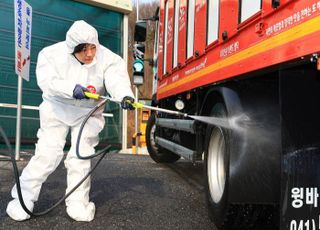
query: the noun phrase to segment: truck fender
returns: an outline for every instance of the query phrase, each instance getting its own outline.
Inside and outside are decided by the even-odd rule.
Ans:
[[[228,116],[231,117],[237,114],[242,114],[243,112],[239,96],[233,89],[225,87],[215,87],[217,88],[210,89],[205,96],[204,101],[201,108],[200,114],[203,115],[209,115],[210,112],[212,107],[218,102],[223,102],[226,107]]]

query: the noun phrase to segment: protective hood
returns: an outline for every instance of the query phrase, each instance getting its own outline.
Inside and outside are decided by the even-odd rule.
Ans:
[[[95,44],[98,50],[98,46],[99,48],[98,34],[96,29],[84,21],[82,20],[78,20],[80,21],[75,21],[68,31],[66,35],[66,42],[68,49],[68,53],[73,53],[75,47],[80,44],[86,43]]]

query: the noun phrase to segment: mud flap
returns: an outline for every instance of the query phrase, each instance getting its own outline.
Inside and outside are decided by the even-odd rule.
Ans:
[[[320,72],[316,70],[315,66],[306,65],[280,72],[280,98],[281,110],[282,142],[281,190],[280,211],[280,219],[281,230],[316,229],[320,229],[320,211],[319,207],[320,177],[320,104]]]

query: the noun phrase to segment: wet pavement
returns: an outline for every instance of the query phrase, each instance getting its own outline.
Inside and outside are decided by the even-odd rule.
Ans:
[[[174,168],[170,164],[164,165],[153,162],[149,156],[143,155],[115,154],[109,154],[98,167],[92,176],[91,199],[96,205],[96,212],[95,219],[89,223],[73,221],[66,213],[64,203],[46,215],[21,222],[12,221],[5,213],[6,206],[10,198],[10,190],[14,183],[11,163],[7,161],[0,161],[0,229],[116,229],[204,229],[216,229],[207,215],[204,193],[202,183],[202,165],[193,165],[189,162],[182,160],[177,161]],[[62,162],[57,170],[51,175],[43,185],[39,200],[35,206],[35,211],[41,211],[47,208],[64,195],[66,184],[66,171]],[[18,163],[20,170],[28,163],[28,154],[25,160]]]

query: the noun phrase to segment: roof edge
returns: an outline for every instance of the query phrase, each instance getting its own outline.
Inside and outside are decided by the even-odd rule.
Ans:
[[[77,1],[88,4],[107,9],[119,12],[124,14],[128,14],[131,13],[132,9],[132,7],[131,0],[120,0],[122,1],[116,0],[74,0]]]

